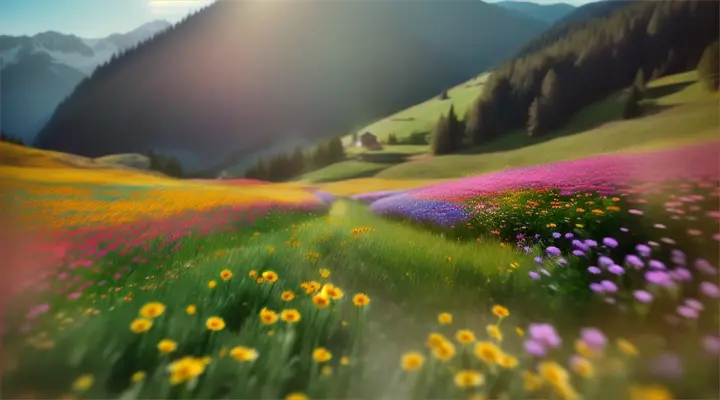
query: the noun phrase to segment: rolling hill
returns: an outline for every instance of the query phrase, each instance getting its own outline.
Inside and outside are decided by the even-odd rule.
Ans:
[[[189,151],[201,158],[198,168],[221,164],[218,171],[241,160],[248,154],[271,147],[292,138],[316,139],[342,134],[375,119],[411,105],[466,80],[515,53],[526,42],[548,25],[487,3],[460,1],[436,2],[341,2],[247,2],[219,1],[101,69],[81,85],[58,109],[36,140],[36,146],[94,157],[116,153],[146,152],[150,148],[160,151]]]

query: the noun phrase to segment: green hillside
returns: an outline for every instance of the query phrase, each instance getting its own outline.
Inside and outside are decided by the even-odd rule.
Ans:
[[[377,136],[379,141],[385,141],[392,132],[399,138],[404,138],[415,132],[430,132],[440,116],[448,112],[451,104],[455,107],[456,112],[462,116],[482,92],[482,89],[490,74],[484,73],[475,78],[448,90],[448,100],[441,100],[438,96],[377,121],[358,130],[359,133],[370,132]],[[343,139],[346,143],[350,143],[350,135]]]
[[[350,159],[304,175],[301,180],[309,182],[326,182],[372,176],[388,179],[435,179],[454,178],[513,167],[531,165],[611,152],[630,151],[661,147],[670,147],[691,142],[718,139],[718,94],[706,91],[699,82],[695,71],[666,76],[648,83],[646,97],[642,104],[646,115],[640,119],[625,121],[621,119],[625,91],[618,92],[581,110],[573,116],[563,128],[541,138],[530,138],[523,130],[499,138],[485,145],[466,150],[460,154],[434,157],[427,155],[428,146],[386,146],[380,151],[373,152],[349,147],[347,152]],[[395,115],[409,115],[411,111],[418,119],[431,120],[437,118],[438,100],[432,99]],[[395,154],[399,157],[393,162],[372,162],[373,158],[383,154]],[[392,116],[370,126],[391,126]],[[357,160],[365,156],[365,161]]]

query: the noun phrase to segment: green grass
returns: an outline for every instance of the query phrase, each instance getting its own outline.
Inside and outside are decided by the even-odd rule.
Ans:
[[[306,183],[318,183],[342,180],[372,176],[386,168],[390,167],[392,164],[382,163],[377,163],[354,160],[348,160],[332,164],[328,166],[305,174],[300,177],[299,181]]]
[[[490,73],[486,73],[448,90],[448,100],[440,100],[437,96],[433,98],[375,122],[358,130],[359,133],[370,132],[374,134],[382,141],[386,140],[392,132],[399,138],[409,137],[413,132],[426,132],[432,129],[440,116],[447,113],[452,103],[457,114],[462,116],[482,92],[482,88]],[[344,141],[348,142],[351,137],[347,136]]]

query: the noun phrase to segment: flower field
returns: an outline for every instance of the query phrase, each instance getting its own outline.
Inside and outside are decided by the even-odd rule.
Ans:
[[[0,288],[3,310],[2,392],[4,398],[189,398],[306,399],[310,398],[605,399],[717,398],[720,349],[718,263],[720,232],[718,144],[659,153],[601,157],[501,172],[408,190],[367,184],[383,191],[360,193],[352,200],[335,197],[342,192],[323,187],[324,192],[291,184],[149,180],[102,179],[99,172],[61,170],[54,176],[3,175],[0,206],[12,223],[1,228],[2,254],[9,254],[9,275]]]

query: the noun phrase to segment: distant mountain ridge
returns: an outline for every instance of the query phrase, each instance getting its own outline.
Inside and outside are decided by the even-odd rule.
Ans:
[[[544,30],[548,24],[485,2],[464,0],[437,2],[363,2],[341,0],[329,2],[251,2],[219,1],[98,71],[61,104],[34,144],[40,147],[96,157],[108,154],[171,150],[193,152],[208,167],[227,157],[238,159],[297,137],[299,142],[343,135],[377,118],[406,107],[464,81],[514,54],[524,43]]]
[[[36,134],[49,119],[56,106],[71,93],[79,82],[91,74],[100,65],[110,60],[113,55],[134,46],[171,26],[169,22],[162,20],[156,20],[143,25],[127,33],[110,35],[104,38],[94,39],[86,39],[73,35],[50,31],[30,36],[14,36],[0,35],[0,66],[3,78],[3,87],[1,93],[0,121],[2,128],[27,142],[31,142]]]
[[[556,22],[575,10],[575,7],[566,3],[542,4],[525,1],[501,1],[493,4],[507,9],[519,12],[529,17],[537,19],[551,24]]]

